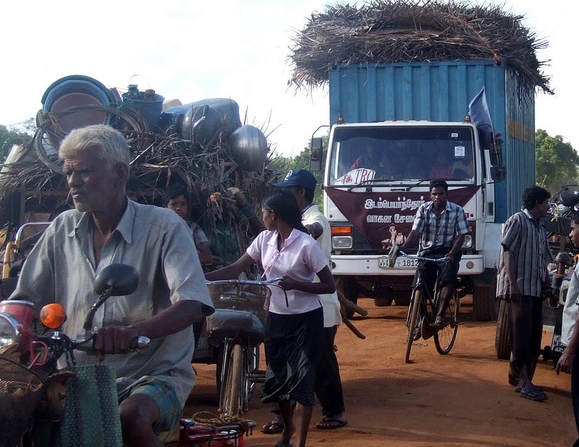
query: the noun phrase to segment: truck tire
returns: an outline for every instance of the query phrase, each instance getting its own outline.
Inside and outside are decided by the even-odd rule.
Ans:
[[[374,300],[374,304],[378,307],[388,306],[392,305],[393,300],[391,297],[387,297],[385,298],[375,298]]]
[[[479,276],[474,278],[473,299],[473,316],[476,321],[489,321],[496,320],[498,312],[496,298],[496,271],[493,269],[487,269]]]
[[[506,360],[510,359],[511,349],[510,342],[508,314],[506,302],[503,300],[499,300],[498,313],[495,340],[495,346],[496,354],[498,359]]]

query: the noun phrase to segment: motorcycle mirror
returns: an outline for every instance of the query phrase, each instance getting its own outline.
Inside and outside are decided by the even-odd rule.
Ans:
[[[568,207],[572,207],[578,204],[579,204],[579,191],[563,190],[560,195],[561,201],[564,205]]]
[[[112,264],[104,268],[97,276],[94,285],[94,292],[101,296],[103,293],[108,291],[109,296],[113,296],[128,295],[132,293],[137,289],[139,280],[138,273],[135,268],[129,265],[117,263],[118,264]]]

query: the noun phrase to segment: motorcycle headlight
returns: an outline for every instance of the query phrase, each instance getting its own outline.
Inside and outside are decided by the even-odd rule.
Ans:
[[[0,348],[8,345],[13,344],[19,343],[20,339],[20,332],[18,329],[19,322],[13,317],[9,315],[4,313],[0,313]]]

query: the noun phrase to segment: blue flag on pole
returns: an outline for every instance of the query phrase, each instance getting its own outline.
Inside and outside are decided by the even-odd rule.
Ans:
[[[469,113],[471,120],[478,128],[482,128],[486,126],[490,126],[491,133],[493,128],[485,92],[485,87],[483,86],[479,93],[473,98],[469,104]]]

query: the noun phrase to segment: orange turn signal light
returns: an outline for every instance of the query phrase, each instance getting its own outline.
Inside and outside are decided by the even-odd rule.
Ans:
[[[331,232],[332,236],[339,235],[348,235],[352,234],[352,227],[350,226],[334,226],[332,227],[331,228]]]
[[[61,327],[66,320],[67,316],[65,310],[61,304],[55,303],[50,303],[42,308],[40,312],[40,319],[43,325],[50,329],[57,329]]]

